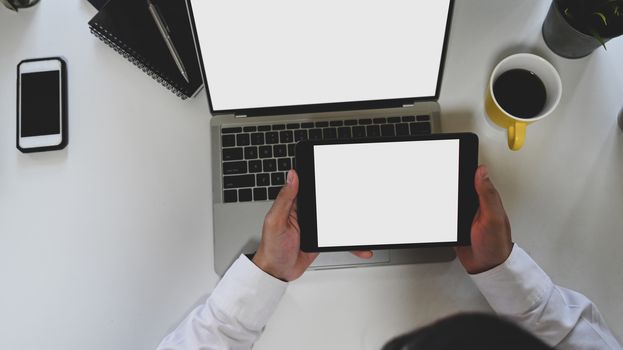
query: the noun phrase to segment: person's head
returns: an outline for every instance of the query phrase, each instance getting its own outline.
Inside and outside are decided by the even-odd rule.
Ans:
[[[426,350],[475,349],[483,350],[494,349],[515,350],[513,349],[549,350],[553,349],[531,334],[514,324],[502,318],[493,315],[474,313],[470,314],[460,314],[440,320],[430,325],[416,330],[393,339],[386,344],[382,350]]]

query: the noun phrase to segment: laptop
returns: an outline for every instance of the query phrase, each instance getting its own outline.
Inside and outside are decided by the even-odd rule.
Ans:
[[[284,182],[287,171],[295,167],[294,144],[303,139],[389,137],[441,132],[441,120],[438,100],[454,0],[388,0],[384,1],[326,0],[295,2],[280,0],[242,1],[186,0],[212,116],[210,129],[212,169],[214,248],[215,271],[221,276],[240,254],[253,254],[259,243],[264,218]],[[319,269],[449,261],[456,257],[450,248],[419,248],[404,250],[376,251],[372,260],[363,260],[343,252],[321,254],[310,268]],[[391,181],[391,169],[387,169],[388,181]]]

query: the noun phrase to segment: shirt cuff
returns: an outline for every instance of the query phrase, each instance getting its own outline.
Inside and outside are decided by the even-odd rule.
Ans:
[[[238,320],[251,329],[259,330],[264,327],[275,310],[287,287],[288,283],[275,278],[259,268],[245,256],[241,255],[230,267],[213,292],[210,298],[214,304],[231,316]]]
[[[527,253],[515,243],[511,253],[504,263],[490,270],[470,276],[478,288],[496,313],[508,315],[519,315],[529,311],[538,305],[544,298],[548,297],[554,285],[549,277],[532,259]]]

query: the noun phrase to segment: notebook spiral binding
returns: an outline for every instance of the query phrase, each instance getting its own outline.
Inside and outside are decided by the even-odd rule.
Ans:
[[[90,25],[91,33],[107,45],[113,49],[156,81],[175,94],[183,100],[186,100],[189,96],[172,82],[163,77],[163,74],[149,64],[147,59],[146,59],[126,45],[114,35],[96,23],[95,25]]]

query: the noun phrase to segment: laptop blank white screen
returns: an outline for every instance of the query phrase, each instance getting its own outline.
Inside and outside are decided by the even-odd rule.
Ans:
[[[213,109],[217,111],[267,107],[273,107],[407,98],[434,97],[441,63],[450,0],[325,0],[303,1],[281,0],[192,0],[193,12]]]
[[[326,247],[447,242],[457,242],[459,155],[459,140],[433,140],[429,141],[418,141],[333,145],[314,145],[314,163],[316,199],[318,247]]]

